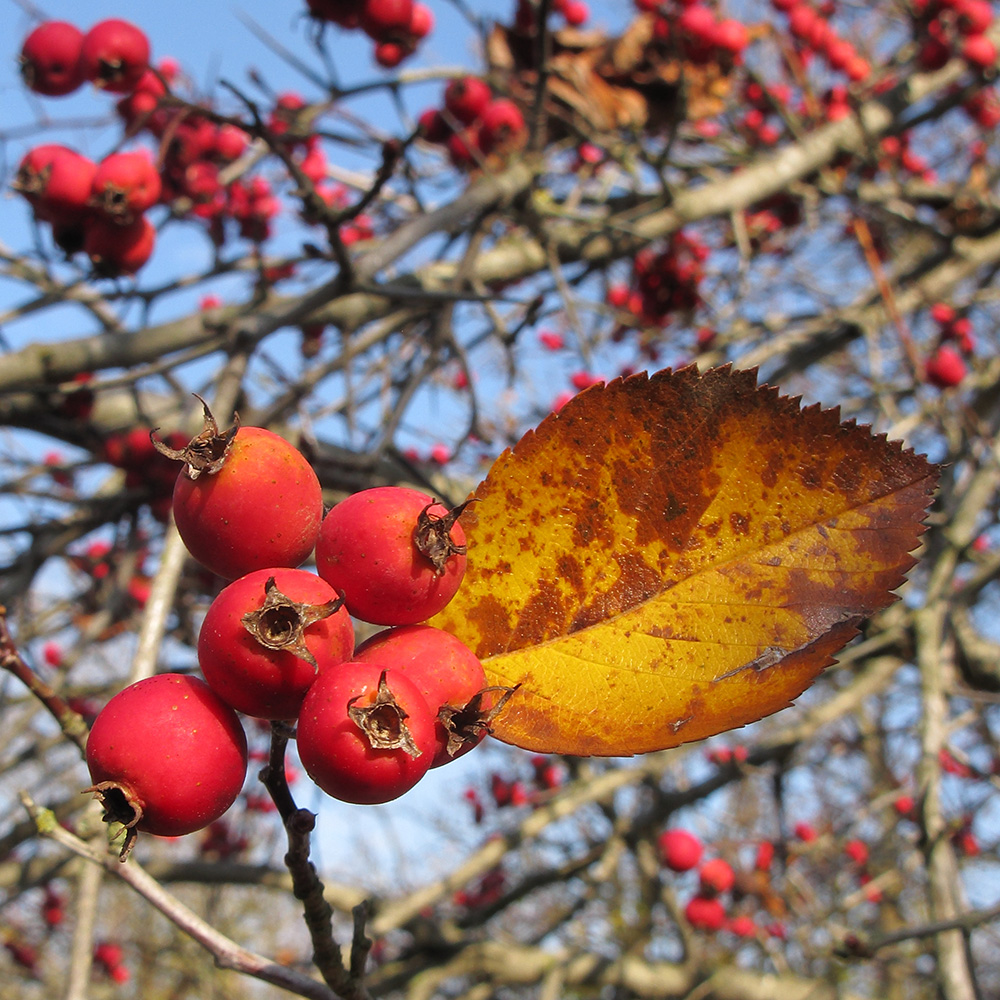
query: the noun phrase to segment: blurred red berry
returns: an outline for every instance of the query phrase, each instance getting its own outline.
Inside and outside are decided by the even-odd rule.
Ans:
[[[699,839],[688,831],[681,829],[670,829],[661,833],[658,839],[658,846],[661,858],[664,864],[673,871],[680,872],[686,871],[696,867],[702,858],[703,847]]]

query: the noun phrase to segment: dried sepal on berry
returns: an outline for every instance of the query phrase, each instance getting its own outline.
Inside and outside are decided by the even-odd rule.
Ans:
[[[418,551],[433,565],[436,575],[442,576],[448,559],[454,555],[464,555],[467,550],[467,545],[456,543],[452,537],[451,530],[469,503],[477,498],[471,497],[450,510],[444,515],[431,514],[431,508],[439,504],[435,499],[423,509],[419,515],[413,538]]]
[[[369,705],[357,705],[358,698],[352,698],[348,705],[348,714],[351,720],[361,728],[373,749],[388,750],[401,749],[413,758],[421,756],[422,752],[415,742],[404,721],[409,717],[396,700],[389,688],[386,679],[386,671],[382,670],[375,698]]]
[[[100,802],[103,809],[102,820],[106,823],[115,823],[123,826],[124,840],[119,853],[119,860],[125,863],[133,848],[138,836],[137,827],[143,816],[142,806],[121,783],[107,779],[82,790],[82,794],[92,793],[95,799]]]
[[[245,613],[241,618],[243,625],[255,639],[268,649],[289,651],[309,663],[315,669],[319,669],[313,653],[306,647],[304,631],[309,625],[334,615],[344,604],[342,596],[318,605],[294,601],[278,589],[274,576],[269,576],[264,587],[264,601],[258,610]]]
[[[492,733],[491,723],[505,706],[518,687],[490,686],[478,692],[466,705],[459,707],[447,705],[441,707],[438,712],[438,718],[448,734],[446,749],[447,757],[453,759],[479,743],[486,736]],[[487,696],[500,693],[500,697],[488,708],[485,703]]]
[[[158,427],[150,431],[150,438],[157,451],[171,459],[184,462],[183,475],[192,480],[196,480],[203,474],[212,475],[221,470],[231,450],[233,442],[240,427],[239,413],[234,414],[234,423],[226,432],[220,432],[217,422],[206,401],[199,394],[193,394],[203,404],[204,420],[204,428],[182,449],[174,449],[155,437]]]

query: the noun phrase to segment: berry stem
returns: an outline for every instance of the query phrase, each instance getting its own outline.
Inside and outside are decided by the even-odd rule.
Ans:
[[[259,776],[274,801],[285,826],[288,844],[284,860],[292,879],[293,895],[303,903],[303,914],[313,946],[313,961],[325,981],[342,1000],[368,1000],[369,995],[363,981],[363,972],[371,941],[363,934],[368,908],[363,904],[354,908],[354,930],[349,971],[344,965],[341,950],[334,937],[332,925],[332,909],[325,897],[324,885],[310,859],[310,836],[317,816],[306,809],[297,807],[286,780],[284,763],[287,744],[292,732],[287,723],[277,721],[271,723],[271,742],[268,761]]]

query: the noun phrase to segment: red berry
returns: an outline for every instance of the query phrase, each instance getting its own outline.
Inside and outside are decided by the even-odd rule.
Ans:
[[[925,363],[925,377],[927,382],[940,388],[957,387],[965,377],[967,371],[965,362],[957,350],[946,344],[942,344]]]
[[[773,843],[769,841],[763,841],[758,846],[755,861],[755,869],[758,871],[768,871],[773,863],[775,852],[775,848]]]
[[[856,57],[857,53],[853,45],[847,40],[834,35],[828,39],[825,50],[827,61],[833,69],[840,71],[846,70],[848,66]]]
[[[970,35],[982,34],[988,29],[993,20],[993,12],[989,0],[962,0],[961,4],[954,4],[958,15],[958,27],[963,34]]]
[[[856,839],[851,839],[845,845],[845,853],[856,865],[863,865],[867,863],[869,856],[869,850],[867,846],[863,841]]]
[[[447,138],[446,143],[450,160],[458,169],[469,169],[477,165],[481,158],[483,151],[480,144],[479,130],[477,126],[468,126],[461,131],[453,133]]]
[[[454,515],[419,491],[397,487],[378,487],[356,493],[334,506],[324,519],[316,546],[317,572],[338,592],[343,592],[349,612],[356,617],[375,624],[394,625],[413,624],[427,620],[443,608],[456,593],[465,570],[465,536]]]
[[[792,35],[800,40],[808,38],[820,16],[817,11],[806,3],[794,5],[789,11],[789,29]]]
[[[118,222],[128,222],[156,204],[160,197],[162,186],[160,176],[149,154],[143,150],[111,154],[97,166],[92,181],[92,200],[96,207],[106,215]]]
[[[83,81],[80,59],[84,36],[76,26],[62,21],[48,21],[35,28],[24,41],[20,56],[20,71],[25,83],[32,91],[47,96],[63,96],[76,90]]]
[[[588,20],[590,13],[588,6],[583,0],[566,0],[562,10],[563,17],[570,26],[577,27],[583,24]]]
[[[754,921],[750,916],[744,915],[740,915],[728,921],[727,929],[738,937],[745,938],[753,937],[756,933],[756,925]]]
[[[101,965],[107,970],[120,965],[124,958],[124,951],[121,945],[115,942],[106,942],[100,942],[94,947],[93,956],[94,962]]]
[[[470,750],[482,740],[487,731],[482,712],[474,699],[488,686],[481,662],[465,644],[449,633],[431,626],[418,624],[390,628],[373,636],[358,647],[353,658],[358,661],[379,664],[384,668],[400,671],[418,687],[432,713],[436,716],[436,751],[431,767],[439,766]]]
[[[499,98],[489,102],[483,110],[480,119],[480,145],[484,152],[504,151],[519,140],[525,133],[525,122],[522,112],[514,102],[506,98]]]
[[[397,32],[405,32],[413,19],[414,0],[362,0],[359,17],[361,28],[372,38],[377,41],[387,40],[387,36]]]
[[[37,218],[47,221],[61,223],[78,221],[86,216],[96,165],[86,157],[64,146],[52,144],[46,144],[32,149],[21,159],[13,186],[32,206]]]
[[[307,694],[298,719],[297,738],[300,761],[311,779],[328,794],[343,801],[368,804],[390,801],[412,788],[427,771],[436,755],[435,719],[417,687],[399,670],[385,670],[380,664],[347,662],[321,672]]]
[[[407,28],[407,34],[415,40],[419,40],[425,37],[434,29],[434,17],[432,11],[424,4],[415,0],[410,22]]]
[[[609,287],[606,296],[606,300],[609,306],[615,309],[621,309],[625,308],[629,301],[630,293],[628,286],[621,284],[616,284]]]
[[[670,869],[677,872],[687,871],[697,866],[701,859],[703,848],[699,839],[684,829],[670,829],[661,833],[658,839],[658,845],[662,861]]]
[[[714,41],[716,46],[728,52],[733,56],[739,56],[749,43],[749,34],[745,25],[736,19],[725,19],[716,25],[714,31]]]
[[[381,41],[376,44],[374,51],[374,58],[379,65],[387,69],[396,68],[412,51],[406,46],[396,41]]]
[[[44,644],[42,652],[43,658],[48,665],[54,668],[60,668],[63,664],[63,652],[61,647],[56,641],[49,641]]]
[[[894,801],[893,806],[898,815],[902,817],[913,817],[915,809],[915,801],[913,797],[909,795],[900,795]]]
[[[258,569],[298,566],[308,557],[316,541],[322,517],[322,491],[315,473],[302,454],[284,439],[261,427],[240,427],[223,458],[224,434],[213,437],[220,467],[200,471],[188,462],[177,478],[173,493],[174,518],[183,541],[197,562],[230,581]],[[184,453],[174,453],[171,457],[182,458]]]
[[[114,93],[127,94],[134,90],[149,66],[150,47],[146,35],[132,23],[118,19],[109,19],[100,22],[90,29],[83,40],[80,58],[81,71],[85,79],[91,80],[96,86]]]
[[[688,903],[685,908],[685,918],[693,927],[710,932],[718,931],[724,926],[726,918],[724,909],[720,901],[716,898],[696,895]]]
[[[422,138],[431,143],[440,144],[445,143],[453,132],[441,111],[435,108],[428,108],[418,118],[419,131]]]
[[[699,872],[699,878],[702,892],[706,894],[720,894],[728,891],[733,887],[735,880],[735,874],[728,862],[720,858],[716,858],[708,861],[702,866]]]
[[[110,219],[94,218],[87,223],[84,233],[83,250],[89,257],[96,272],[103,277],[117,277],[134,275],[149,260],[155,245],[156,231],[152,223],[141,215],[129,224],[123,225]]]
[[[335,607],[339,596],[321,578],[304,570],[279,568],[254,571],[226,586],[209,607],[198,638],[198,660],[207,683],[228,705],[252,717],[268,719],[294,719],[319,669],[338,664],[351,657],[354,643],[353,627],[345,607]]]
[[[983,69],[993,66],[997,60],[997,50],[995,44],[984,34],[971,34],[966,37],[961,49],[961,55],[970,64]]]
[[[127,967],[123,965],[116,965],[108,969],[109,976],[117,985],[122,985],[130,980],[131,974]]]
[[[247,743],[237,715],[202,681],[189,675],[161,674],[133,683],[114,696],[95,718],[85,749],[94,791],[105,807],[105,818],[123,823],[131,830],[125,841],[128,849],[136,829],[163,836],[179,836],[202,828],[220,817],[235,800],[242,787],[247,767]]]
[[[794,833],[797,838],[806,843],[817,840],[817,833],[814,827],[810,823],[802,821],[795,824]]]
[[[953,322],[956,318],[956,311],[950,304],[943,302],[936,302],[931,306],[930,313],[931,318],[937,323],[941,325],[947,325]]]
[[[865,80],[870,76],[871,70],[869,62],[861,56],[857,55],[850,60],[845,68],[845,72],[848,78],[853,82],[861,82]]]
[[[445,88],[444,97],[444,106],[446,111],[465,126],[480,118],[492,98],[492,93],[488,84],[478,77],[466,76],[451,81]]]

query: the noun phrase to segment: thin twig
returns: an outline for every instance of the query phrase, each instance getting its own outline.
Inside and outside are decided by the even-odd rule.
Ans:
[[[194,939],[213,955],[218,966],[246,974],[312,1000],[336,1000],[336,995],[326,985],[242,947],[224,935],[168,892],[133,859],[124,864],[118,862],[117,854],[99,851],[58,824],[50,811],[38,806],[27,792],[21,792],[20,799],[40,833],[82,858],[101,867],[128,884],[176,926]]]
[[[6,608],[0,605],[0,668],[5,669],[23,683],[42,703],[57,722],[68,739],[75,743],[83,755],[86,747],[88,728],[83,718],[69,706],[66,700],[59,695],[31,669],[20,654],[10,633],[7,620]]]

